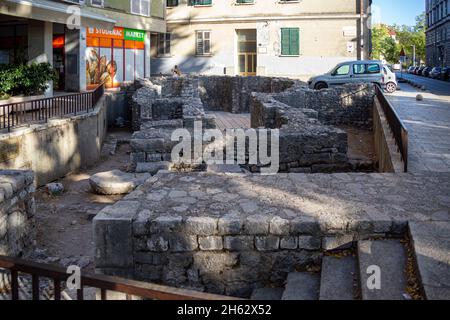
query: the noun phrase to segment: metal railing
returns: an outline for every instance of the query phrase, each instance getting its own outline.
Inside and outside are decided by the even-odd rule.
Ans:
[[[0,130],[6,129],[9,133],[14,128],[26,125],[41,123],[45,123],[52,118],[63,117],[69,115],[77,115],[81,113],[87,113],[92,111],[104,93],[104,85],[99,85],[95,90],[87,92],[64,95],[48,98],[36,99],[20,102],[0,105]]]
[[[127,299],[130,300],[132,296],[150,300],[238,300],[240,299],[231,297],[175,288],[131,280],[115,277],[102,275],[81,274],[81,289],[77,290],[77,300],[84,300],[84,295],[83,288],[87,287],[92,288],[100,289],[100,296],[101,300],[108,300],[107,292],[111,291],[125,294]],[[11,300],[19,300],[19,274],[24,274],[31,275],[32,279],[32,300],[39,300],[40,296],[40,278],[45,278],[53,280],[54,290],[54,300],[61,300],[62,285],[71,275],[66,272],[66,269],[55,266],[27,261],[15,258],[0,256],[0,267],[10,271],[11,281]]]
[[[402,120],[400,118],[395,110],[382,91],[382,89],[375,85],[376,89],[376,95],[381,106],[383,110],[392,133],[404,163],[404,172],[408,172],[408,139],[409,141],[408,131]]]

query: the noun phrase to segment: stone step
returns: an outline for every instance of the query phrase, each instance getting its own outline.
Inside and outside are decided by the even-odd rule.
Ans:
[[[207,172],[214,173],[242,173],[244,172],[240,166],[238,165],[232,165],[223,164],[219,165],[208,165],[207,170]]]
[[[161,161],[159,162],[143,162],[137,163],[136,169],[136,173],[151,173],[149,174],[154,175],[159,172],[157,171],[164,170],[169,170],[171,166],[171,162]]]
[[[450,222],[446,221],[434,222],[410,222],[409,227],[413,250],[415,254],[419,274],[422,281],[422,286],[424,293],[426,299],[433,300],[450,300]]]
[[[268,301],[270,301],[281,300],[284,290],[283,288],[260,288],[254,290],[251,297],[251,300]]]
[[[357,277],[357,262],[355,257],[349,256],[340,258],[333,256],[324,256],[322,262],[322,267],[320,291],[320,300],[355,300],[355,280]]]
[[[320,276],[319,274],[304,272],[299,272],[295,273],[291,273],[288,275],[286,287],[281,300],[318,300],[319,296],[320,280]]]
[[[358,242],[358,250],[359,270],[362,300],[404,300],[407,286],[406,271],[407,256],[405,247],[400,240],[392,239],[387,240],[363,241]],[[372,280],[379,270],[379,287],[369,288],[368,284],[373,284],[373,281],[368,282],[369,278]]]

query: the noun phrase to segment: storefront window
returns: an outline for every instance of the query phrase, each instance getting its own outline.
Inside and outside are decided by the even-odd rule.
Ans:
[[[133,81],[138,78],[144,77],[146,64],[145,59],[145,37],[146,35],[144,31],[116,27],[113,31],[91,28],[88,29],[86,61],[86,75],[88,87],[92,87],[104,82],[107,87],[118,87],[124,82]]]

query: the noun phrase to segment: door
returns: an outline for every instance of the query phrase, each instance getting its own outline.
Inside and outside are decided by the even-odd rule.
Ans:
[[[245,30],[237,30],[237,36],[238,42],[237,46],[238,58],[238,65],[239,75],[244,76],[257,76],[257,36],[256,29],[247,29]]]
[[[352,76],[353,76],[351,72],[351,64],[343,64],[339,66],[332,72],[328,82],[329,85],[340,85],[351,82]]]
[[[383,76],[380,64],[376,63],[358,63],[353,65],[353,77],[352,82],[357,83],[365,82],[366,83],[382,83],[382,78]]]

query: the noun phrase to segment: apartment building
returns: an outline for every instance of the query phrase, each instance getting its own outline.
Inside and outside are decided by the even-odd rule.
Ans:
[[[426,57],[427,65],[434,66],[450,66],[450,7],[449,9],[450,1],[448,0],[426,0],[426,23],[427,27],[426,34]]]
[[[0,0],[0,63],[49,62],[58,71],[59,80],[53,87],[59,90],[78,91],[89,89],[103,82],[109,87],[115,87],[125,82],[150,75],[150,33],[166,33],[165,16],[165,0],[19,0]]]
[[[238,75],[247,76],[258,75],[287,76],[304,78],[327,71],[339,62],[356,59],[369,58],[371,49],[370,22],[371,0],[276,0],[272,1],[262,0],[167,0],[167,33],[152,35],[152,73],[167,74],[176,65],[185,73]]]

